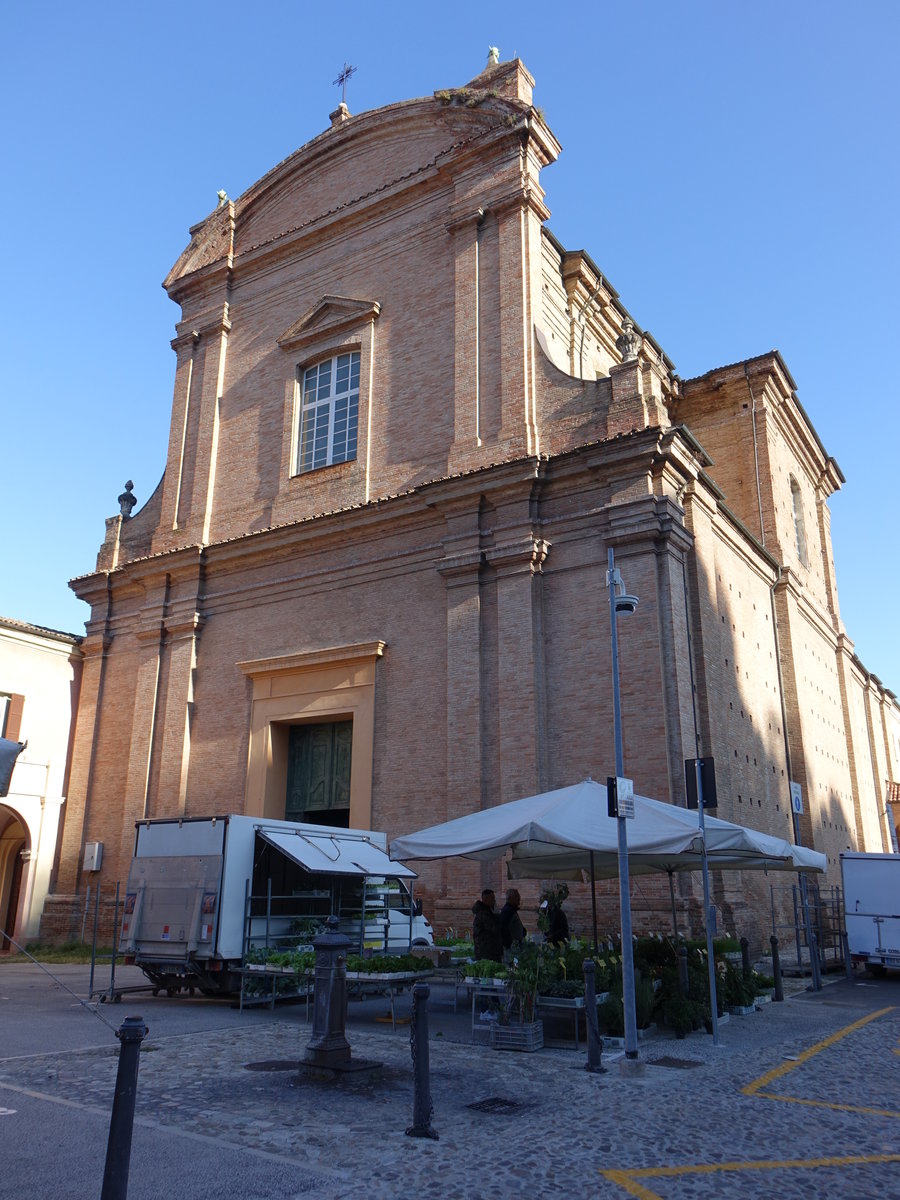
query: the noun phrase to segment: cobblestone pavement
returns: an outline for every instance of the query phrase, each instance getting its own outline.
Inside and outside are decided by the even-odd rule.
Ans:
[[[304,1169],[305,1186],[278,1195],[395,1197],[404,1193],[424,1198],[593,1197],[693,1200],[734,1195],[744,1198],[900,1199],[900,978],[869,985],[841,982],[722,1024],[718,1048],[701,1032],[682,1040],[656,1035],[641,1043],[639,1069],[626,1072],[621,1054],[604,1054],[605,1074],[587,1073],[584,1050],[554,1048],[527,1055],[472,1045],[466,1014],[431,1014],[429,1051],[436,1140],[405,1136],[412,1119],[413,1075],[408,1028],[349,1028],[353,1057],[382,1062],[377,1073],[333,1083],[305,1078],[296,1070],[310,1033],[302,1007],[257,1013],[238,1027],[147,1038],[142,1049],[136,1113],[136,1145],[143,1130],[165,1131],[263,1154]],[[0,1105],[16,1091],[108,1113],[117,1069],[114,1046],[0,1060]],[[485,1112],[470,1107],[484,1100],[510,1101],[505,1111]]]

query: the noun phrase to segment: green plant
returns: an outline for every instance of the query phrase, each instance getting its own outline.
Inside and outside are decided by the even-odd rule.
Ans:
[[[463,967],[465,976],[471,978],[505,978],[508,969],[500,962],[485,959],[467,963]]]
[[[540,994],[544,996],[569,999],[583,997],[585,993],[584,982],[576,979],[561,979],[542,984]]]
[[[621,975],[618,976],[616,993],[611,995],[598,1008],[598,1021],[601,1032],[611,1036],[623,1037],[624,1033],[624,1004],[622,994]],[[636,1025],[638,1029],[646,1029],[652,1020],[656,999],[652,981],[635,977],[635,1011]]]
[[[713,938],[713,947],[714,957],[728,953],[740,953],[741,947],[739,939],[729,936]],[[689,950],[700,950],[706,953],[706,939],[689,939],[685,943]]]
[[[704,1013],[703,1005],[687,997],[679,996],[671,996],[663,1006],[662,1013],[665,1024],[674,1031],[679,1038],[683,1038],[687,1033],[699,1028],[703,1021]]]
[[[346,968],[349,972],[364,974],[381,974],[404,973],[416,971],[429,971],[433,968],[430,959],[413,955],[375,955],[368,957],[357,955],[347,955]]]
[[[508,969],[508,1003],[506,1015],[507,1021],[513,1007],[517,1010],[521,1021],[526,1023],[535,1021],[537,996],[545,973],[544,969],[547,953],[544,946],[526,941],[521,944],[511,966]]]
[[[717,984],[721,980],[721,989],[724,1002],[727,1007],[746,1007],[753,1004],[757,993],[757,989],[751,973],[745,974],[741,968],[729,963],[720,963],[717,970],[718,979]]]
[[[313,938],[324,932],[326,928],[324,920],[314,917],[310,918],[299,918],[290,922],[289,932],[305,942],[311,942]]]
[[[561,883],[545,890],[543,894],[543,899],[546,903],[546,907],[542,906],[538,913],[537,921],[539,930],[546,935],[550,932],[551,922],[551,914],[560,908],[569,894],[569,889],[566,883]]]
[[[452,928],[448,928],[443,935],[436,936],[434,940],[434,945],[446,948],[450,948],[461,954],[467,953],[470,954],[474,948],[471,937],[466,935],[461,934],[456,930]]]
[[[89,963],[91,959],[91,945],[79,942],[69,942],[59,945],[55,945],[39,942],[30,942],[25,944],[25,951],[39,962],[51,964],[72,963]],[[9,955],[0,955],[0,964],[7,962],[19,963],[23,961],[21,953],[12,946]],[[96,959],[110,960],[112,954],[112,947],[108,945],[96,947]]]

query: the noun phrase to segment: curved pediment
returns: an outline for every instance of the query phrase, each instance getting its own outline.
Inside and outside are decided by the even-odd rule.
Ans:
[[[537,151],[531,161],[543,164],[555,160],[560,147],[530,102],[532,81],[522,65],[517,60],[488,69],[464,87],[435,92],[433,96],[405,101],[353,116],[348,114],[282,161],[234,201],[230,200],[191,230],[192,240],[165,280],[165,287],[178,299],[180,281],[224,267],[236,269],[303,233],[325,226],[372,204],[388,204],[397,194],[421,186],[444,186],[455,174],[460,161],[476,156],[482,163],[472,177],[491,181],[495,188],[520,185],[522,132],[526,129]]]

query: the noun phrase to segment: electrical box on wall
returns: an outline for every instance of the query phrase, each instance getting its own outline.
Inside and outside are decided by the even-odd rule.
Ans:
[[[87,842],[84,849],[83,868],[84,871],[99,871],[101,867],[103,848],[103,842]]]

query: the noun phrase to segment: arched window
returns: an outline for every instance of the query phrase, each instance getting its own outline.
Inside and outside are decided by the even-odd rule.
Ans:
[[[796,547],[799,559],[804,566],[809,566],[802,498],[799,484],[795,478],[790,476],[792,514],[794,526]]]

